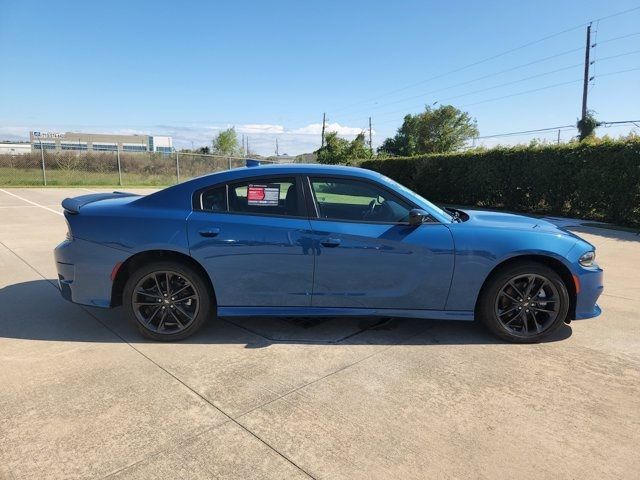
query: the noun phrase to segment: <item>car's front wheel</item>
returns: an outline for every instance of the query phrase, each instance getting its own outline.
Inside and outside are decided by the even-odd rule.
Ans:
[[[211,295],[205,281],[197,271],[187,265],[173,261],[160,261],[143,266],[132,273],[125,284],[123,295],[123,306],[129,318],[144,336],[153,340],[174,341],[183,339],[193,334],[211,318],[213,313]]]
[[[542,340],[562,326],[567,315],[569,307],[569,296],[566,286],[560,276],[551,267],[535,262],[525,261],[512,264],[500,270],[489,278],[481,293],[478,304],[477,313],[480,319],[493,334],[504,340],[520,343],[534,343]]]

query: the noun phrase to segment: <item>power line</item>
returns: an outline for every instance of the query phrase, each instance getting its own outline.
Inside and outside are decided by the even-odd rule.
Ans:
[[[472,83],[489,78],[507,73],[555,58],[584,49],[581,47],[572,49],[568,50],[549,56],[502,70],[471,79],[457,84],[451,85],[419,94],[384,103],[372,108],[373,109],[379,108],[383,106],[393,105],[425,96],[454,88]],[[368,109],[361,109],[350,113],[356,113],[370,110]]]
[[[610,42],[628,38],[634,36],[640,35],[640,31],[636,32],[635,32],[616,37],[608,39],[598,42],[599,44],[608,43]]]
[[[532,93],[545,90],[576,83],[583,81],[583,78],[576,79],[567,81],[532,89],[492,98],[487,99],[480,101],[462,105],[460,108],[482,104]],[[627,73],[633,71],[640,70],[640,66],[635,68],[632,68],[598,75],[597,78]],[[378,115],[377,118],[400,113],[399,111],[394,111],[381,114]]]
[[[576,80],[572,80],[567,82],[563,82],[535,89],[525,91],[485,100],[482,101],[464,105],[462,107],[480,104],[503,99],[535,92],[569,84],[584,80],[582,79],[578,79]],[[630,72],[640,70],[640,67],[633,67],[635,68],[626,69],[607,73],[598,75],[597,78],[621,74]]]
[[[624,121],[620,121],[604,122],[600,122],[600,124],[606,126],[610,125],[623,124],[633,124],[640,123],[640,120],[626,120]]]
[[[395,105],[410,100],[414,100],[435,93],[476,82],[488,78],[493,77],[539,63],[584,49],[584,46],[582,46],[542,58],[518,65],[510,68],[471,79],[463,82],[416,95],[399,99],[391,102],[387,102],[369,109],[362,109],[354,112],[342,120],[348,120],[357,118],[356,114],[367,111],[376,110],[384,106]],[[513,84],[522,82],[530,79],[544,76],[583,65],[583,62],[572,65],[530,76],[520,79],[479,90],[474,91],[451,97],[444,98],[443,101],[446,101],[480,92]],[[600,62],[629,55],[640,53],[640,49],[632,51],[600,58],[591,62],[592,66],[596,61]],[[629,37],[635,35],[640,35],[640,31],[632,34],[614,38],[599,43],[603,43]],[[389,113],[397,113],[397,110],[392,112],[384,112],[382,115]]]
[[[476,137],[475,138],[479,140],[483,139],[514,136],[534,133],[538,133],[550,131],[564,130],[569,129],[576,129],[575,125],[565,125],[561,126],[551,127],[545,128],[522,131],[504,133],[491,135],[487,135]]]
[[[396,104],[422,97],[436,92],[454,88],[461,85],[472,83],[478,80],[496,76],[502,73],[512,71],[536,63],[549,59],[561,56],[568,53],[584,49],[584,46],[573,49],[527,63],[516,66],[502,71],[487,75],[451,86],[398,100],[380,105],[368,110],[375,110],[382,107]],[[583,62],[529,76],[515,80],[477,90],[471,91],[439,100],[439,103],[490,90],[503,87],[541,77],[583,66]],[[599,62],[630,55],[640,53],[640,49],[628,52],[604,57],[597,60]],[[356,115],[343,118],[343,121],[357,119]],[[383,116],[390,113],[396,113],[399,111],[395,110],[392,112],[382,112]],[[597,61],[593,60],[592,65]]]
[[[490,56],[454,69],[428,78],[420,81],[382,94],[372,98],[357,102],[332,111],[335,113],[342,111],[351,107],[365,103],[409,89],[414,87],[461,71],[515,52],[575,30],[582,28],[592,22],[598,22],[629,13],[640,9],[640,5],[632,8],[602,17],[586,22],[580,24],[529,42],[524,44]]]
[[[596,77],[594,78],[599,78],[609,76],[635,71],[640,70],[640,67],[633,67],[635,68],[626,69],[613,72],[609,72],[604,74],[600,74]]]
[[[576,129],[576,125],[563,125],[559,126],[536,129],[494,134],[475,137],[476,140],[480,140],[484,139],[515,136],[537,133],[561,131]],[[623,120],[625,121],[599,122],[599,126],[603,126],[606,127],[616,125],[636,124],[640,122],[640,120]]]

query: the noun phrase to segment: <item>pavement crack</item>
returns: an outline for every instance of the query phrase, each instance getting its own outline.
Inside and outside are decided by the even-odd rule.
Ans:
[[[250,409],[236,416],[235,419],[239,419],[257,410],[269,405],[290,395],[308,386],[312,385],[359,364],[392,348],[402,345],[417,336],[432,328],[431,326],[425,326],[425,328],[414,334],[408,337],[403,341],[390,345],[360,359],[331,372],[321,377],[315,379],[292,389],[285,393],[260,405]]]
[[[116,331],[96,316],[84,306],[78,304],[74,304],[85,312],[96,321],[136,352],[182,385],[202,400],[218,411],[230,421],[245,431],[276,454],[292,465],[308,477],[315,480],[316,478],[294,461],[244,425],[196,390],[186,383],[176,375],[171,372],[134,346]],[[52,281],[48,279],[19,255],[2,242],[0,244],[31,269],[39,276],[50,284],[54,289],[59,290],[58,286]]]

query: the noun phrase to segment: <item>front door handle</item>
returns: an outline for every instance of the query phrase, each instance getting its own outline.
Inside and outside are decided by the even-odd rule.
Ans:
[[[341,240],[338,238],[326,238],[320,242],[321,244],[322,245],[326,247],[333,248],[337,247],[341,244]]]
[[[212,228],[204,228],[199,230],[198,232],[202,237],[213,238],[211,237],[216,237],[220,232],[220,228],[214,227],[210,227]]]

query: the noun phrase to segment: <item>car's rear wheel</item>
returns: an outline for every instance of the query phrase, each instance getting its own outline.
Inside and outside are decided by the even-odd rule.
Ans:
[[[144,336],[153,340],[168,341],[181,340],[193,334],[203,326],[213,315],[211,295],[206,283],[199,273],[187,265],[173,261],[161,261],[143,266],[131,274],[125,285],[123,295],[123,305],[129,318]]]
[[[477,312],[479,318],[490,331],[499,338],[515,343],[534,343],[542,340],[562,326],[569,310],[569,294],[561,277],[550,267],[536,262],[525,261],[513,264],[501,269],[489,278],[480,295]]]

